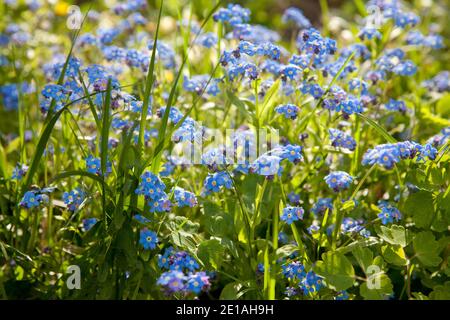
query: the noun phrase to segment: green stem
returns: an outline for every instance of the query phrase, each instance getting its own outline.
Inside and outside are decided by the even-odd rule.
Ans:
[[[293,233],[294,238],[297,243],[298,249],[299,247],[299,253],[301,257],[303,255],[305,260],[308,262],[310,261],[309,257],[308,257],[303,245],[300,235],[296,226],[294,222],[290,225]]]
[[[273,258],[271,263],[270,272],[269,292],[268,299],[271,300],[275,300],[276,294],[275,295],[276,283],[275,269],[276,267],[276,251],[278,248],[279,221],[279,206],[276,206],[274,210],[273,211],[272,240],[273,252],[274,250]]]

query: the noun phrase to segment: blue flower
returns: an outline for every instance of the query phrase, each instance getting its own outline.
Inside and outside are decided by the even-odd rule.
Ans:
[[[266,154],[264,154],[259,157],[251,164],[250,168],[251,172],[264,176],[269,177],[281,174],[282,169],[280,163],[282,160],[282,158],[278,156],[274,156]]]
[[[84,200],[86,196],[84,192],[79,188],[77,188],[69,192],[64,192],[63,196],[63,200],[65,204],[66,204],[69,210],[73,212],[77,210]]]
[[[147,224],[151,222],[151,220],[142,215],[138,214],[135,214],[133,217],[134,219],[143,224]]]
[[[57,102],[61,102],[67,99],[69,92],[62,86],[54,84],[49,84],[44,87],[44,88],[41,93],[47,99],[53,99]]]
[[[292,119],[293,120],[297,118],[298,113],[299,109],[296,105],[290,104],[284,104],[276,107],[275,110],[277,113],[282,114],[288,119]]]
[[[299,204],[300,202],[300,195],[293,192],[290,192],[287,196],[290,203],[295,204]]]
[[[263,274],[265,269],[264,266],[264,264],[262,263],[258,263],[256,272],[260,274]]]
[[[394,19],[395,25],[399,27],[404,28],[407,26],[413,26],[417,25],[420,21],[420,18],[412,12],[405,12],[398,10],[397,10],[394,15]]]
[[[343,171],[334,171],[336,172],[332,172],[325,177],[325,180],[328,186],[336,192],[337,192],[348,189],[350,185],[353,181],[353,177],[351,176],[347,173]]]
[[[261,63],[260,68],[265,71],[273,74],[274,75],[278,75],[283,65],[276,61],[267,59]]]
[[[321,277],[316,274],[312,271],[308,272],[299,285],[300,288],[305,296],[311,293],[313,293],[319,291],[324,285]]]
[[[191,274],[188,276],[186,286],[186,290],[190,291],[196,294],[198,294],[202,291],[206,291],[208,290],[210,286],[209,277],[205,272],[196,272],[198,273]]]
[[[336,296],[335,299],[336,300],[348,300],[349,298],[349,296],[346,290],[342,290],[344,291],[339,291]]]
[[[398,100],[393,99],[389,99],[388,103],[387,103],[384,105],[387,110],[394,111],[406,112],[407,108],[406,107],[405,102]]]
[[[97,45],[97,38],[93,35],[90,33],[87,33],[80,35],[77,40],[77,44],[81,47],[89,45]]]
[[[381,212],[378,214],[378,218],[380,218],[383,225],[385,225],[389,223],[393,223],[395,221],[393,220],[398,221],[400,220],[402,216],[399,210],[395,207],[385,202],[380,202],[378,206],[381,208]]]
[[[286,222],[289,225],[296,221],[303,219],[303,217],[304,211],[302,207],[296,207],[288,206],[283,209],[281,216],[281,220]]]
[[[232,181],[230,177],[227,172],[221,171],[212,174],[208,174],[204,182],[204,188],[205,188],[207,192],[219,192],[223,187],[227,189],[231,189],[232,187]]]
[[[258,48],[259,47],[248,41],[241,41],[238,46],[239,51],[246,54],[250,56],[254,56],[257,52]]]
[[[195,207],[197,204],[197,199],[194,193],[185,190],[179,187],[175,187],[174,191],[173,189],[174,194],[174,198],[177,206],[180,207],[184,207],[186,206],[191,207]]]
[[[362,40],[366,39],[370,40],[376,38],[381,39],[381,33],[376,29],[372,27],[365,27],[363,28],[362,28],[358,35]]]
[[[329,211],[333,210],[333,202],[331,198],[319,198],[316,203],[312,206],[311,211],[312,212],[317,216],[317,215],[325,213],[325,212],[328,208]]]
[[[100,41],[103,44],[108,44],[110,43],[121,33],[119,29],[117,28],[112,28],[108,29],[98,29],[97,33]]]
[[[289,7],[291,8],[286,9],[282,17],[282,21],[283,23],[294,22],[297,26],[300,29],[309,28],[311,25],[310,21],[304,16],[302,11],[300,9],[293,7]]]
[[[363,81],[358,78],[353,78],[348,82],[349,86],[349,89],[353,91],[357,90],[361,90],[362,93],[367,91],[368,87],[368,84],[364,81]]]
[[[419,149],[419,153],[420,152],[417,158],[418,162],[419,161],[424,159],[424,157],[428,157],[431,160],[435,160],[438,153],[438,151],[431,143],[427,143]]]
[[[273,60],[279,60],[280,58],[281,53],[281,49],[277,46],[273,44],[270,42],[264,42],[257,47],[257,52],[259,55],[263,55],[268,57]]]
[[[316,221],[314,221],[307,229],[307,230],[309,234],[313,234],[317,233],[320,229],[320,226],[318,222]]]
[[[152,199],[148,197],[147,198],[150,212],[154,213],[155,212],[169,212],[172,206],[172,205],[171,201],[164,196],[160,198],[156,199]]]
[[[87,172],[98,175],[102,175],[101,164],[101,160],[98,158],[96,158],[91,155],[89,155],[85,160]],[[108,161],[106,165],[106,171],[105,173],[106,175],[112,172],[112,166],[110,162]]]
[[[79,74],[79,71],[81,66],[81,62],[78,58],[70,57],[66,67],[65,73],[64,77],[73,77],[77,78]],[[53,66],[53,79],[59,79],[65,63],[61,62],[62,63],[58,63]]]
[[[145,195],[146,198],[153,200],[157,200],[163,198],[167,198],[167,194],[165,192],[165,185],[158,176],[151,172],[147,171],[142,174],[140,178],[140,182],[138,187],[135,191],[136,194]]]
[[[199,265],[197,261],[189,255],[187,254],[184,255],[183,267],[192,272],[193,271],[197,270],[199,267]]]
[[[423,86],[428,89],[439,92],[445,92],[450,91],[450,72],[448,71],[442,71],[432,78],[423,82],[422,85]]]
[[[302,280],[306,275],[305,268],[301,263],[297,261],[293,261],[288,264],[282,265],[282,273],[286,278],[291,280],[296,279]]]
[[[158,238],[155,232],[149,230],[145,228],[140,231],[140,238],[139,242],[143,247],[146,251],[147,250],[156,248],[156,246],[158,242]]]
[[[356,220],[352,218],[348,217],[345,217],[342,222],[341,227],[342,234],[343,233],[356,233],[360,232],[364,229],[363,225],[364,221],[362,220]]]
[[[88,219],[83,219],[83,230],[86,232],[90,230],[97,222],[97,219],[95,218],[86,218]]]
[[[13,170],[12,176],[11,179],[16,180],[20,180],[25,176],[28,171],[29,167],[27,165],[18,163],[14,169]]]
[[[36,192],[31,191],[27,191],[24,195],[19,204],[22,208],[23,207],[27,209],[30,209],[34,207],[38,207],[41,203],[43,200],[42,196],[39,194],[34,193]]]
[[[272,155],[277,156],[284,160],[285,159],[286,159],[295,164],[296,164],[303,160],[303,157],[302,152],[303,148],[301,146],[288,144],[288,145],[280,147],[276,147],[271,150],[270,153]]]
[[[285,66],[280,69],[280,73],[284,78],[285,79],[287,78],[291,80],[294,80],[299,73],[302,72],[302,69],[296,65],[290,64],[286,66]]]
[[[417,156],[417,161],[422,161],[427,156],[431,161],[436,157],[437,151],[430,143],[423,146],[414,142],[407,141],[390,144],[381,144],[372,149],[370,149],[363,155],[362,164],[365,165],[371,165],[378,164],[387,169],[392,169],[394,165],[402,159],[412,159]]]
[[[297,66],[303,69],[305,69],[309,67],[311,59],[311,56],[306,54],[299,55],[295,55],[294,53],[289,61],[289,63]]]
[[[220,8],[213,16],[214,21],[226,22],[233,26],[244,23],[249,21],[251,13],[249,9],[244,8],[237,4],[228,4],[227,8]]]
[[[311,28],[301,31],[297,39],[297,45],[301,52],[305,52],[317,55],[317,56],[333,54],[335,53],[337,49],[335,41],[331,39],[327,38],[323,38],[318,30],[314,28],[310,27]]]
[[[209,94],[216,96],[220,91],[218,84],[219,79],[210,79],[209,75],[197,75],[190,78],[184,77],[183,86],[184,89],[189,92],[194,92],[198,94],[202,94],[205,90]]]
[[[172,271],[165,272],[158,278],[157,283],[159,285],[163,286],[168,292],[169,293],[174,293],[182,291],[185,289],[185,285],[186,277],[183,272],[178,271],[174,270],[170,270]]]
[[[331,143],[332,146],[345,148],[351,151],[355,150],[356,146],[356,141],[349,135],[337,129],[330,128],[329,131]]]
[[[175,67],[176,66],[175,55],[175,51],[167,44],[163,41],[158,39],[156,47],[157,51],[157,55],[163,64],[164,67],[170,69]],[[149,50],[153,50],[153,47],[154,41],[150,39],[148,47]]]
[[[321,98],[324,93],[323,89],[317,84],[311,83],[303,83],[301,87],[300,86],[300,91],[304,94],[309,94],[315,98],[316,99],[317,99]]]
[[[281,244],[285,244],[288,243],[288,238],[287,234],[281,231],[280,231],[278,235],[278,240]]]
[[[133,49],[128,49],[130,50],[126,50],[125,61],[130,67],[139,67],[143,70],[145,70],[149,62],[149,57],[143,53],[137,50]]]
[[[406,76],[411,76],[415,74],[417,70],[417,68],[415,64],[411,61],[409,60],[405,60],[396,65],[392,70],[395,73],[399,75]]]

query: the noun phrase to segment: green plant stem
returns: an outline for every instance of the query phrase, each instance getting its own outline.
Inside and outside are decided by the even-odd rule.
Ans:
[[[269,290],[268,299],[271,300],[275,300],[276,294],[276,276],[275,272],[276,264],[276,252],[278,248],[279,221],[279,207],[280,206],[276,205],[273,211],[273,215],[272,220],[273,221],[272,226],[273,230],[272,231],[272,239],[273,255],[270,268],[270,276],[271,274],[269,285]]]
[[[343,218],[344,213],[341,209],[341,203],[340,196],[338,196],[335,202],[334,206],[336,213],[334,230],[333,231],[332,248],[333,252],[337,247],[337,243]]]

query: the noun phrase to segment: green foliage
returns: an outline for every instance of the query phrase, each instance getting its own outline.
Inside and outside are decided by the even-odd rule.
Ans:
[[[353,285],[354,281],[354,275],[355,275],[353,267],[351,263],[344,255],[338,253],[328,252],[324,253],[322,257],[323,261],[318,261],[314,269],[317,273],[325,278],[329,285],[333,287],[338,291],[344,290],[349,288]]]

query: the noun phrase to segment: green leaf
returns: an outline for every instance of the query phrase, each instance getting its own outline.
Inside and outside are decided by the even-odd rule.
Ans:
[[[360,266],[363,270],[365,273],[367,269],[372,263],[373,261],[373,254],[371,250],[367,248],[357,247],[352,252],[352,253]]]
[[[223,261],[225,252],[225,248],[221,245],[220,241],[215,239],[210,239],[212,240],[207,240],[203,242],[198,246],[197,253],[198,258],[200,259],[207,268],[216,270],[219,269]]]
[[[203,208],[204,214],[201,219],[201,224],[207,229],[208,233],[220,237],[227,236],[231,236],[233,232],[234,226],[233,219],[231,215],[224,212],[221,207],[214,203],[213,202],[205,201]]]
[[[243,286],[240,282],[232,282],[230,283],[226,284],[222,291],[219,298],[221,300],[235,300],[239,299],[239,293]]]
[[[442,285],[438,285],[434,287],[432,292],[429,294],[430,299],[437,300],[450,300],[450,281],[446,281],[445,284]]]
[[[318,274],[324,277],[327,283],[337,291],[345,290],[352,286],[354,282],[354,276],[355,276],[353,267],[350,261],[343,255],[336,252],[327,252],[322,255],[323,261],[318,261],[314,267],[314,271]]]
[[[417,257],[425,266],[437,266],[443,260],[439,256],[440,248],[432,232],[428,231],[424,231],[417,234],[414,239],[413,244],[414,249]]]
[[[104,181],[101,177],[95,174],[84,171],[79,170],[76,170],[72,171],[66,171],[59,174],[58,174],[51,179],[49,181],[49,185],[50,184],[55,181],[63,179],[70,177],[74,177],[78,176],[83,177],[87,177],[99,183],[104,186],[107,191],[111,193],[112,192],[109,187]]]
[[[387,242],[394,245],[401,245],[399,246],[405,247],[411,242],[412,238],[412,237],[409,230],[407,230],[402,226],[397,225],[393,225],[389,227],[383,226],[381,226],[377,233],[378,233],[379,237],[386,241]]]
[[[101,170],[103,178],[106,174],[107,163],[108,157],[108,147],[109,137],[110,121],[111,97],[112,86],[111,85],[111,79],[108,79],[105,100],[102,110],[102,120],[101,143]]]
[[[152,51],[149,67],[145,83],[145,90],[143,100],[142,113],[141,113],[139,133],[138,140],[139,156],[140,158],[140,153],[143,147],[144,140],[145,126],[147,119],[150,98],[154,83],[154,74],[155,60],[157,48],[157,42],[159,34],[160,23],[162,11],[164,0],[161,0],[157,22]]]
[[[270,115],[272,113],[273,109],[277,96],[280,87],[281,81],[282,80],[278,79],[265,94],[264,100],[261,108],[260,115],[256,116],[260,118],[261,123],[264,123],[266,120],[271,118]]]
[[[417,227],[422,228],[429,228],[434,216],[434,212],[433,197],[432,193],[425,191],[419,191],[412,194],[406,199],[404,207],[404,212],[412,217]]]
[[[259,287],[254,280],[250,280],[246,281],[237,281],[230,283],[227,284],[222,291],[222,292],[219,299],[222,300],[237,300],[244,296],[247,292],[259,290]],[[228,275],[229,277],[233,278],[232,276]]]
[[[389,298],[393,291],[393,286],[390,279],[386,274],[383,273],[378,275],[378,279],[377,280],[379,285],[369,287],[367,282],[364,282],[360,287],[360,292],[361,296],[368,300],[385,300]]]
[[[288,257],[289,256],[295,252],[298,251],[298,246],[290,244],[287,244],[277,249],[275,253],[276,255],[276,260]]]
[[[0,177],[5,177],[7,176],[6,167],[7,169],[6,153],[1,143],[0,144]]]
[[[398,245],[386,245],[381,248],[383,257],[384,257],[387,262],[396,265],[400,266],[404,266],[408,263],[407,262],[404,251],[402,247]]]
[[[427,296],[420,292],[413,292],[411,293],[412,295],[415,299],[416,300],[429,300],[429,298]]]
[[[374,129],[383,137],[384,137],[387,142],[391,143],[395,143],[398,141],[390,135],[386,130],[377,123],[363,114],[357,113],[356,115],[362,119],[366,122]]]
[[[237,97],[232,91],[228,90],[227,90],[226,94],[231,103],[236,106],[239,112],[245,117],[250,117],[252,120],[252,122],[255,122],[255,116],[252,112],[248,110],[246,104]]]

